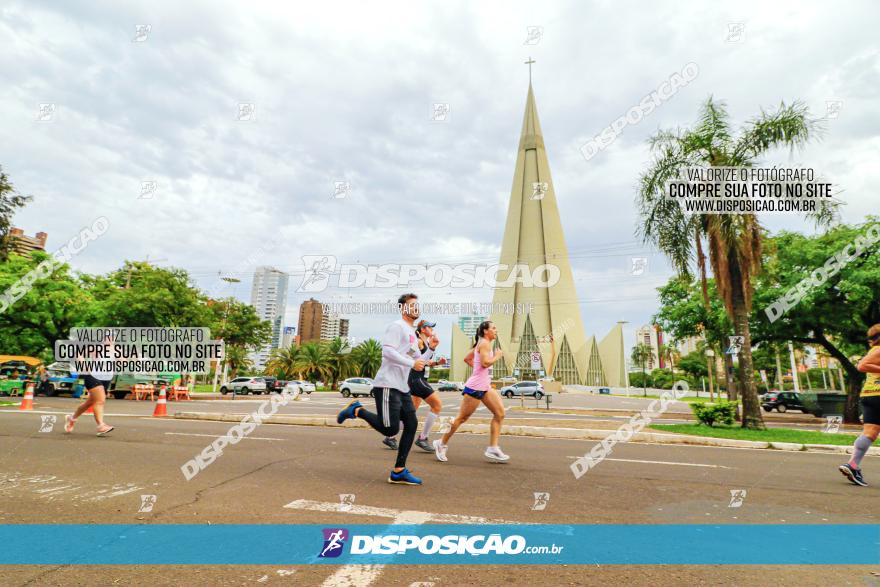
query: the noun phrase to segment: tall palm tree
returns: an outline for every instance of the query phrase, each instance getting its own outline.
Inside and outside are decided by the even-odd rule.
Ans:
[[[331,385],[331,389],[336,390],[338,381],[350,376],[353,372],[355,368],[354,362],[351,355],[352,351],[347,340],[340,337],[335,337],[326,344],[326,348],[328,355],[328,365],[330,369]]]
[[[648,361],[652,358],[652,351],[651,347],[643,343],[638,343],[632,348],[631,359],[633,363],[642,367],[643,379],[643,395],[646,396],[647,376],[646,370]]]
[[[381,364],[382,356],[382,351],[381,344],[375,339],[370,338],[361,343],[352,350],[352,359],[358,370],[360,376],[365,377],[374,378]]]
[[[325,345],[317,342],[311,342],[301,345],[301,352],[298,363],[299,369],[303,374],[305,379],[314,382],[325,379],[331,376],[330,358]]]
[[[266,366],[267,372],[282,379],[297,379],[301,378],[300,358],[302,354],[302,349],[298,344],[293,343],[287,348],[273,349],[270,354],[270,358]]]
[[[680,353],[672,340],[668,343],[661,344],[659,350],[659,355],[670,364],[670,371],[674,376],[674,369],[675,361],[680,358]]]
[[[686,167],[753,166],[764,153],[779,146],[802,147],[818,131],[816,122],[808,117],[807,108],[798,102],[787,106],[783,101],[776,111],[762,113],[746,124],[738,136],[733,137],[725,105],[710,98],[702,106],[700,119],[693,129],[660,132],[648,141],[656,158],[640,179],[638,203],[642,220],[638,230],[644,241],[659,248],[682,276],[690,277],[694,264],[699,271],[705,305],[709,304],[706,269],[706,249],[717,288],[736,334],[744,337],[738,378],[743,404],[742,427],[763,430],[764,424],[754,382],[749,325],[754,277],[761,269],[762,228],[755,214],[685,214],[676,202],[664,197],[667,181],[678,178],[681,170]],[[813,218],[819,223],[828,223],[834,218],[833,206],[821,206]]]
[[[249,356],[246,347],[238,345],[225,345],[225,357],[224,362],[229,365],[230,377],[235,378],[240,371],[247,371],[253,367],[253,363]]]

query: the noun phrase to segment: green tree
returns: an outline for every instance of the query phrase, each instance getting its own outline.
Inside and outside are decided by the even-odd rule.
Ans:
[[[816,132],[816,122],[809,119],[806,107],[798,103],[780,106],[775,112],[763,112],[744,127],[738,137],[734,138],[725,105],[710,98],[703,105],[699,121],[693,129],[660,132],[649,141],[656,158],[640,179],[639,200],[641,223],[638,229],[645,241],[657,246],[669,259],[680,274],[689,276],[695,263],[700,273],[705,301],[707,305],[705,240],[709,260],[719,293],[736,334],[744,337],[738,380],[743,402],[742,427],[760,429],[765,428],[753,376],[751,349],[750,318],[754,290],[753,283],[761,268],[762,229],[755,214],[703,214],[685,215],[677,203],[664,197],[667,181],[678,177],[682,169],[689,167],[753,166],[764,153],[779,146],[798,147],[804,145]],[[831,220],[834,210],[824,205],[816,219],[825,223]]]
[[[26,203],[32,199],[30,196],[24,196],[18,193],[14,188],[8,177],[2,170],[2,166],[0,166],[0,262],[4,262],[8,259],[12,246],[12,241],[9,233],[12,226],[12,219],[16,211],[25,206]]]
[[[245,347],[238,345],[225,345],[225,357],[221,364],[228,364],[230,378],[234,379],[240,372],[245,373],[253,368],[253,361],[250,359],[248,351]]]
[[[180,326],[193,327],[211,327],[212,317],[204,297],[190,282],[188,275],[184,270],[173,268],[169,269],[154,267],[144,262],[126,262],[123,268],[105,276],[89,276],[83,278],[87,288],[95,300],[89,312],[89,326],[162,327]]]
[[[298,344],[294,343],[287,348],[272,349],[266,368],[267,372],[278,378],[288,380],[302,378],[301,358],[302,354],[301,348]]]
[[[299,362],[300,369],[306,379],[312,382],[326,379],[332,376],[331,360],[329,354],[325,345],[317,342],[311,342],[301,345],[301,354]]]
[[[695,379],[708,376],[708,370],[706,362],[706,356],[701,351],[694,351],[682,357],[678,364],[679,369]]]
[[[228,344],[242,346],[249,349],[255,349],[269,342],[272,331],[271,323],[267,320],[261,320],[252,306],[230,297],[220,300],[208,300],[207,305],[210,312],[210,321],[209,325],[213,338],[222,339]]]
[[[382,356],[382,350],[380,342],[374,339],[370,338],[357,345],[352,351],[352,359],[358,370],[358,374],[363,377],[374,378],[381,364]]]
[[[669,363],[670,373],[674,375],[675,369],[675,362],[680,358],[680,354],[673,340],[668,343],[661,344],[659,350],[659,356]]]
[[[822,234],[810,236],[789,232],[783,232],[769,239],[765,255],[765,270],[758,281],[755,300],[756,314],[753,318],[755,341],[784,345],[791,340],[797,345],[819,345],[844,368],[846,374],[847,400],[843,419],[849,423],[858,423],[858,400],[864,377],[856,368],[857,359],[868,351],[864,333],[870,325],[880,322],[880,298],[877,294],[877,285],[880,281],[880,247],[877,243],[865,248],[863,254],[844,263],[836,256],[844,251],[854,252],[849,246],[865,235],[870,227],[877,227],[878,218],[870,216],[865,223],[854,225],[840,225]],[[812,285],[801,300],[781,315],[778,306],[772,305],[818,269],[825,277],[824,283]]]
[[[647,365],[652,356],[652,352],[651,347],[643,343],[638,343],[632,348],[631,355],[631,359],[634,365],[641,366],[642,372],[643,395],[646,396],[647,378]]]
[[[54,361],[54,344],[56,340],[68,339],[71,327],[88,325],[85,321],[85,309],[93,302],[89,292],[83,289],[79,280],[70,274],[68,265],[64,264],[55,267],[48,277],[35,280],[31,286],[22,289],[27,292],[0,314],[0,346],[5,354],[18,354],[38,357],[48,362]],[[6,262],[0,263],[0,292],[5,292],[15,284],[22,284],[22,278],[50,257],[44,252],[36,252],[26,257],[11,253]]]
[[[328,364],[331,382],[331,389],[336,390],[338,381],[348,377],[355,371],[355,364],[351,356],[352,350],[347,340],[340,337],[336,337],[325,344],[328,358]]]

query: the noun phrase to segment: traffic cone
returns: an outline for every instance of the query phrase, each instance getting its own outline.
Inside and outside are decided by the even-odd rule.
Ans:
[[[166,387],[164,383],[160,387],[159,397],[152,417],[167,417]]]
[[[33,411],[34,387],[34,383],[26,383],[25,393],[19,409],[23,411]]]
[[[94,414],[93,404],[90,404],[88,408],[83,414]],[[84,400],[83,403],[86,401],[88,400]]]

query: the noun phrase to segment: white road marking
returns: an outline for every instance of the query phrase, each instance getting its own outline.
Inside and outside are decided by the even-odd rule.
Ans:
[[[627,462],[631,463],[650,464],[675,465],[680,466],[688,466],[697,467],[714,468],[731,469],[731,467],[709,464],[688,463],[663,461],[641,460],[631,459],[609,458],[605,458],[601,460],[608,461]],[[578,459],[582,458],[582,456],[567,456],[567,458]]]
[[[214,438],[218,435],[212,434],[190,433],[168,432],[163,433],[167,435],[189,436],[202,437],[207,437]],[[284,441],[285,439],[280,438],[262,437],[242,436],[241,439],[246,440],[256,440],[279,441]]]
[[[400,510],[368,506],[306,500],[296,500],[284,506],[286,508],[315,511],[332,512],[343,512],[350,514],[388,518],[392,520],[391,524],[406,524],[417,525],[429,522],[471,524],[517,524],[518,522],[486,519],[481,517],[452,514],[444,514],[407,510]],[[385,565],[358,565],[354,564],[341,567],[323,582],[322,587],[356,587],[369,586],[380,578]]]

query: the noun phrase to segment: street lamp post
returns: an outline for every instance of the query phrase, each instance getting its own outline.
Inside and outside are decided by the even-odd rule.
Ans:
[[[715,353],[711,348],[707,348],[705,352],[707,359],[707,368],[709,383],[709,388],[710,402],[714,401],[713,371],[714,367],[714,359]]]
[[[794,392],[799,393],[800,389],[799,382],[794,354],[793,345],[789,340],[788,345],[790,356],[790,362],[792,371],[792,375],[794,386]]]

